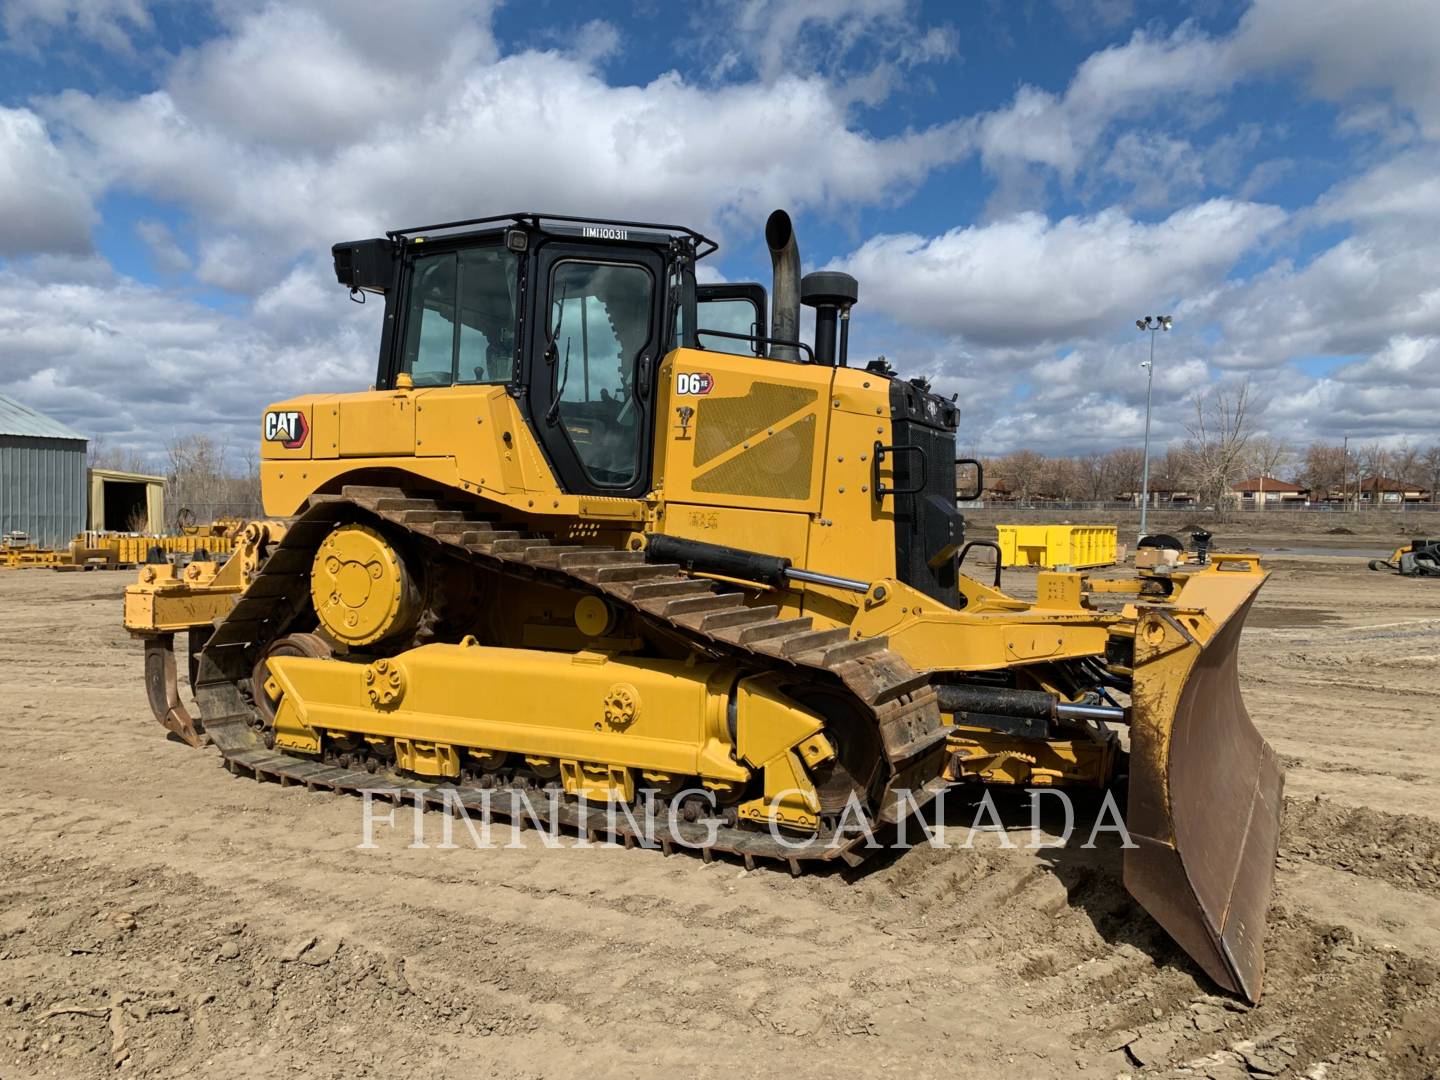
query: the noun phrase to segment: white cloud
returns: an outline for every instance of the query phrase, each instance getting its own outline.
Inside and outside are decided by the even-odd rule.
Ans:
[[[341,289],[332,290],[328,307],[311,306],[303,333],[282,304],[260,305],[255,317],[237,318],[183,298],[172,290],[150,287],[93,266],[85,275],[75,275],[71,266],[39,267],[29,264],[0,269],[0,336],[5,342],[6,390],[39,410],[50,412],[88,434],[104,434],[109,447],[155,454],[173,434],[205,430],[238,448],[253,447],[255,422],[265,403],[298,393],[357,389],[372,381],[379,307],[350,305]],[[303,288],[286,292],[291,297],[306,296]]]
[[[1029,166],[1043,166],[1055,171],[1065,183],[1071,182],[1087,160],[1096,153],[1106,132],[1118,121],[1147,114],[1178,95],[1212,95],[1229,87],[1236,76],[1220,44],[1185,25],[1167,37],[1159,37],[1137,30],[1127,42],[1094,53],[1080,65],[1062,96],[1028,85],[1020,86],[1010,106],[982,115],[977,122],[977,142],[986,167],[1003,176]]]
[[[954,29],[946,25],[923,26],[917,0],[732,0],[717,11],[709,10],[695,21],[708,48],[725,47],[717,68],[722,74],[743,64],[753,69],[763,82],[776,82],[796,74],[820,72],[865,81],[865,62],[891,75],[894,67],[908,67],[950,58],[956,51],[958,39]],[[863,57],[856,57],[856,50],[865,47],[870,53]]]
[[[968,400],[965,436],[987,452],[1028,444],[1055,451],[1137,438],[1144,418],[1136,314],[1173,308],[1178,320],[1156,372],[1156,441],[1183,437],[1184,398],[1218,371],[1253,371],[1266,390],[1265,422],[1282,432],[1434,431],[1440,334],[1439,157],[1417,141],[1440,131],[1435,5],[1257,0],[1231,35],[1145,29],[1083,61],[1060,92],[1023,84],[1005,107],[887,136],[866,131],[855,105],[884,102],[915,68],[956,55],[955,30],[928,22],[914,0],[737,0],[696,18],[696,54],[715,69],[617,85],[600,67],[626,45],[605,21],[539,39],[555,46],[502,55],[491,29],[492,0],[445,0],[409,7],[376,0],[240,1],[215,8],[221,34],[161,65],[155,90],[135,97],[74,92],[0,113],[0,256],[42,252],[0,269],[0,327],[24,397],[120,444],[156,446],[173,431],[214,426],[247,444],[263,403],[294,392],[364,387],[371,379],[379,305],[351,306],[329,273],[329,243],[397,226],[523,207],[675,221],[746,237],[776,204],[835,220],[899,202],[943,167],[975,154],[999,182],[986,223],[926,235],[881,233],[838,262],[862,279],[854,355],[879,352]],[[1202,139],[1217,102],[1244,80],[1294,73],[1337,106],[1341,134],[1365,136],[1366,152],[1390,154],[1295,214],[1249,200],[1294,163],[1254,159],[1280,118]],[[229,314],[117,275],[89,251],[94,199],[117,189],[168,205],[185,243],[155,219],[135,224],[156,269],[254,299]],[[18,49],[68,35],[123,51],[154,29],[142,0],[10,0],[0,22]],[[1119,183],[1124,204],[1070,217],[1036,212],[1053,179],[1085,207]],[[1296,251],[1316,225],[1349,231],[1320,255],[1254,271],[1249,257]],[[1061,0],[1072,18],[1125,21],[1130,0]],[[1317,379],[1286,361],[1313,353],[1360,357]],[[1231,192],[1148,220],[1137,212],[1201,199],[1216,189]]]
[[[0,107],[0,223],[0,255],[10,256],[43,252],[82,253],[90,250],[90,229],[96,218],[88,192],[70,165],[51,142],[43,121],[31,110]]]
[[[1242,18],[1230,47],[1235,62],[1257,73],[1299,69],[1314,92],[1339,103],[1379,91],[1388,92],[1400,106],[1412,110],[1428,139],[1440,137],[1440,4],[1419,0],[1255,0]]]
[[[1053,222],[1038,213],[1024,213],[986,225],[954,229],[931,239],[911,234],[875,236],[840,263],[862,281],[864,300],[905,324],[983,344],[1013,347],[1105,335],[1127,325],[1139,314],[1216,283],[1244,253],[1284,220],[1284,213],[1273,206],[1216,199],[1178,211],[1163,221],[1146,225],[1113,208],[1089,217],[1071,216]]]
[[[1264,418],[1269,424],[1293,434],[1297,441],[1315,436],[1337,440],[1346,434],[1354,441],[1378,441],[1392,446],[1406,439],[1421,446],[1436,444],[1436,415],[1440,413],[1440,336],[1415,337],[1396,335],[1371,358],[1341,366],[1327,376],[1303,382],[1287,377],[1293,393],[1273,393]]]
[[[132,40],[135,35],[154,29],[146,0],[5,0],[0,6],[0,25],[10,46],[33,53],[56,39],[76,37],[92,41],[117,53],[128,54],[134,50]]]
[[[185,207],[194,217],[203,280],[253,293],[303,251],[322,252],[337,239],[390,227],[510,209],[547,209],[684,221],[712,229],[741,218],[748,229],[776,204],[802,209],[882,202],[896,197],[965,152],[964,132],[953,123],[880,139],[852,127],[843,96],[823,77],[782,75],[776,82],[701,87],[672,71],[642,86],[609,85],[588,60],[571,53],[530,51],[487,61],[488,30],[470,31],[456,4],[459,31],[439,43],[429,62],[411,70],[381,55],[373,26],[357,38],[352,24],[317,9],[259,9],[237,19],[230,34],[182,56],[163,88],[131,100],[113,100],[71,91],[47,106],[66,132],[66,148],[88,175]],[[395,11],[386,25],[397,40],[410,33]]]
[[[193,263],[190,257],[179,245],[169,227],[163,222],[145,219],[136,222],[135,230],[148,249],[152,265],[160,273],[173,276],[183,274],[192,268]]]

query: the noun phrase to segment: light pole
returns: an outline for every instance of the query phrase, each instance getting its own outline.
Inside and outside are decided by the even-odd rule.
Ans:
[[[1139,539],[1143,539],[1147,532],[1147,516],[1149,496],[1148,484],[1149,470],[1149,444],[1153,382],[1155,337],[1157,331],[1169,331],[1173,323],[1172,315],[1151,315],[1136,319],[1137,330],[1150,332],[1150,347],[1149,360],[1141,364],[1147,371],[1147,393],[1142,476],[1142,497],[1139,532]]]

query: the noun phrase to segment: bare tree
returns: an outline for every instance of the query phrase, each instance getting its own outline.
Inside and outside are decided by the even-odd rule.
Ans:
[[[1248,377],[1235,387],[1219,386],[1196,394],[1193,400],[1194,414],[1189,425],[1190,438],[1185,445],[1187,471],[1195,480],[1198,494],[1223,518],[1230,508],[1231,487],[1243,475],[1252,436],[1251,387]]]
[[[1109,498],[1114,493],[1106,491],[1104,459],[1100,453],[1093,451],[1076,459],[1076,469],[1085,497],[1094,502]]]
[[[1405,486],[1419,486],[1421,467],[1421,451],[1406,439],[1401,442],[1398,447],[1390,452],[1390,468],[1393,478]]]
[[[1306,450],[1298,474],[1299,481],[1309,488],[1313,498],[1325,499],[1331,492],[1340,493],[1345,492],[1348,482],[1348,460],[1343,446],[1316,442],[1311,444]]]
[[[1107,493],[1112,499],[1123,494],[1137,498],[1141,484],[1144,456],[1142,449],[1133,447],[1121,447],[1110,451],[1105,455],[1103,465]]]
[[[1430,492],[1430,503],[1435,504],[1440,493],[1440,443],[1429,447],[1422,455],[1421,462]]]
[[[1047,458],[1032,450],[1020,450],[1006,455],[996,463],[996,471],[1019,501],[1025,504],[1040,489],[1047,466]]]
[[[221,516],[253,517],[260,512],[258,461],[251,453],[238,471],[227,463],[226,444],[202,433],[173,438],[166,448],[169,461],[166,487],[168,524],[173,528],[178,527],[181,513],[187,509],[199,523],[212,521]]]
[[[1259,486],[1256,496],[1256,506],[1262,510],[1266,507],[1265,488],[1268,481],[1282,479],[1277,474],[1294,458],[1290,446],[1281,440],[1268,436],[1254,436],[1249,442],[1249,460],[1255,471]]]
[[[155,466],[140,452],[132,448],[110,446],[102,435],[95,435],[88,440],[87,451],[87,467],[105,469],[142,474],[152,474]]]
[[[1391,462],[1390,451],[1379,441],[1369,443],[1359,448],[1357,455],[1359,470],[1359,493],[1369,492],[1370,498],[1369,505],[1373,508],[1379,508],[1383,501],[1383,491]]]

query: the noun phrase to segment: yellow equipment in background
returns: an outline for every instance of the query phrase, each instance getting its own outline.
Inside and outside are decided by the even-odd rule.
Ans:
[[[235,522],[225,526],[207,526],[176,536],[151,536],[91,531],[78,534],[66,550],[61,551],[37,548],[29,545],[0,545],[0,568],[31,568],[40,567],[63,570],[132,568],[140,564],[167,561],[178,555],[207,560],[217,556],[229,556],[234,549],[233,531],[240,525]]]
[[[1003,567],[1037,566],[1047,569],[1091,569],[1113,565],[1118,561],[1117,527],[1109,525],[997,525],[997,531]]]
[[[385,328],[374,390],[293,398],[268,407],[260,429],[266,522],[250,523],[226,564],[148,569],[126,595],[126,627],[146,641],[146,673],[155,714],[178,738],[215,744],[231,771],[337,790],[416,788],[431,802],[476,805],[498,791],[535,797],[573,828],[644,838],[595,806],[659,805],[679,825],[661,842],[787,865],[866,859],[869,836],[920,810],[951,782],[1106,785],[1128,770],[1133,849],[1125,857],[1132,892],[1222,986],[1255,999],[1279,820],[1280,772],[1240,702],[1234,652],[1246,609],[1266,576],[1252,556],[1102,583],[1078,573],[1041,573],[1036,603],[1022,602],[960,571],[967,549],[954,483],[959,406],[878,362],[848,367],[848,323],[859,285],[845,273],[801,273],[789,217],[777,210],[765,229],[776,272],[770,293],[757,284],[698,285],[694,264],[715,245],[686,228],[524,213],[427,227],[335,247],[338,280],[384,298]],[[186,630],[197,718],[180,705],[173,635]],[[798,341],[800,303],[815,308],[814,343]]]

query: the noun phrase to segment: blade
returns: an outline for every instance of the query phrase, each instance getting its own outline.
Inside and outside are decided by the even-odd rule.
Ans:
[[[1263,976],[1265,919],[1272,887],[1282,808],[1283,774],[1275,753],[1250,720],[1240,694],[1236,649],[1247,613],[1265,577],[1256,562],[1249,571],[1217,569],[1193,575],[1176,598],[1177,610],[1144,609],[1136,627],[1135,687],[1132,702],[1130,790],[1126,824],[1137,847],[1125,851],[1125,883],[1130,892],[1217,984],[1254,1002],[1259,998]]]

